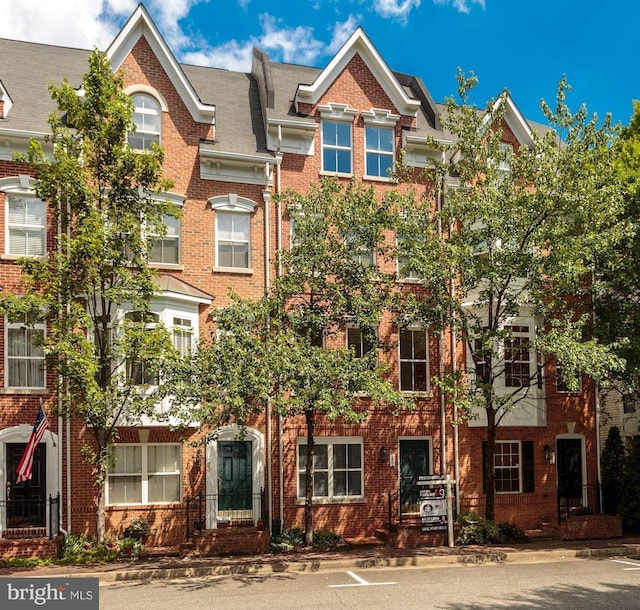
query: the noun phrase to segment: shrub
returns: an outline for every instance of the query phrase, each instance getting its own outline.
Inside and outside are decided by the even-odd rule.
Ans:
[[[514,524],[510,523],[504,523],[498,524],[492,521],[487,520],[473,512],[461,514],[458,519],[460,526],[460,530],[459,535],[456,541],[458,545],[481,544],[501,544],[511,542],[522,542],[526,540],[526,536],[522,530]]]
[[[299,528],[293,528],[289,529],[283,528],[279,536],[272,536],[272,541],[270,547],[272,553],[291,551],[296,548],[302,548],[304,545],[304,531]],[[341,542],[342,537],[334,532],[328,531],[314,531],[313,544],[314,548],[318,547],[326,550],[334,548]]]
[[[118,551],[113,549],[108,546],[100,544],[93,538],[69,534],[61,539],[58,551],[59,561],[62,564],[82,564],[105,563],[115,561],[118,556]]]
[[[150,532],[150,525],[147,520],[140,518],[134,518],[124,531],[123,536],[125,538],[132,538],[141,542],[147,538]]]

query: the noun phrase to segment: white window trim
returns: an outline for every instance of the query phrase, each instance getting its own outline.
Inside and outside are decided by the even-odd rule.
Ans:
[[[218,246],[219,242],[218,233],[218,222],[216,214],[214,229],[215,237],[215,264],[214,271],[218,271],[234,273],[253,273],[252,262],[252,219],[251,215],[256,211],[257,203],[251,200],[233,193],[227,195],[212,197],[208,201],[212,209],[216,212],[220,211],[240,214],[243,213],[249,215],[248,260],[248,267],[227,267],[218,265]]]
[[[36,360],[41,360],[43,367],[43,386],[14,386],[9,384],[9,340],[9,328],[19,329],[25,327],[24,322],[10,322],[5,316],[5,330],[4,334],[5,356],[4,360],[5,372],[4,386],[6,390],[18,392],[23,391],[39,391],[46,390],[47,386],[47,370],[45,366],[45,360],[44,356]],[[37,323],[33,325],[34,329],[42,331],[43,335],[47,332],[45,323]],[[29,357],[23,359],[35,360],[37,358]]]
[[[401,392],[406,395],[411,395],[424,396],[430,393],[430,371],[429,348],[429,334],[428,329],[421,324],[415,323],[398,327],[398,386]],[[407,360],[401,358],[401,354],[400,335],[402,330],[425,332],[426,342],[426,360],[411,359]],[[426,362],[426,390],[403,390],[401,386],[402,384],[402,376],[401,363],[404,362]]]
[[[134,112],[132,115],[132,121],[135,114],[144,114],[158,116],[160,124],[159,131],[140,130],[136,124],[136,130],[132,135],[141,134],[152,136],[158,135],[158,144],[162,145],[163,134],[162,132],[163,112],[168,112],[168,107],[164,98],[158,91],[151,87],[142,85],[137,85],[127,88],[126,92],[133,102],[133,97],[137,95],[146,97],[156,102],[158,106],[157,113],[141,109],[134,104]],[[139,148],[132,147],[133,150],[146,151],[149,147]]]
[[[327,445],[332,446],[336,444],[356,444],[360,446],[360,451],[361,463],[360,467],[361,479],[361,495],[349,495],[343,496],[333,495],[334,479],[333,456],[333,449],[328,450],[328,462],[327,466],[328,478],[328,496],[313,496],[314,503],[319,504],[326,504],[356,502],[361,502],[365,500],[365,461],[363,437],[359,436],[347,437],[340,437],[314,437],[314,446]],[[300,446],[307,446],[307,437],[298,437],[296,445],[296,474],[297,502],[302,503],[305,497],[305,493],[304,489],[300,489],[300,477],[305,471],[300,468],[299,458],[300,452]],[[347,468],[347,471],[356,469],[351,469]]]
[[[4,252],[2,255],[2,259],[13,260],[24,257],[37,258],[45,256],[47,251],[47,205],[45,201],[39,199],[35,192],[35,179],[27,175],[21,174],[20,175],[3,178],[0,179],[0,192],[5,193],[5,224],[4,228],[5,238],[5,243]],[[9,222],[9,200],[10,196],[22,197],[42,201],[44,208],[43,249],[42,255],[15,254],[9,252],[10,237]]]
[[[496,440],[496,449],[498,445],[513,444],[518,444],[518,490],[500,491],[496,490],[496,494],[523,494],[523,463],[522,440]],[[498,471],[507,470],[513,468],[513,466],[497,466],[495,461],[498,456],[497,451],[494,455],[494,470],[496,474],[496,484],[497,482],[497,475]]]
[[[318,107],[322,123],[348,123],[351,125],[350,132],[350,144],[348,148],[350,155],[350,172],[331,171],[324,168],[324,149],[325,149],[323,124],[320,127],[320,143],[321,157],[320,162],[321,168],[320,175],[352,176],[354,164],[353,151],[354,136],[353,131],[353,121],[357,114],[357,110],[350,108],[346,104],[331,103]],[[331,150],[347,150],[346,147],[335,145],[326,145]]]
[[[106,505],[115,507],[119,506],[158,505],[167,505],[178,504],[182,502],[183,475],[183,452],[181,443],[123,443],[117,446],[130,447],[142,447],[142,452],[141,459],[142,469],[141,473],[128,472],[126,473],[116,473],[108,472],[107,476],[106,493]],[[149,473],[148,466],[148,446],[175,446],[179,447],[179,471],[170,473]],[[176,476],[176,473],[179,477],[179,497],[177,500],[165,502],[148,502],[148,486],[149,474]],[[141,501],[128,503],[112,503],[110,500],[110,481],[111,477],[123,477],[126,476],[141,476]]]
[[[345,327],[345,340],[346,348],[349,349],[349,330],[354,329],[360,330],[360,348],[362,352],[361,356],[356,357],[362,357],[368,353],[364,351],[365,344],[364,343],[364,336],[362,332],[362,327],[357,324],[348,322]],[[377,351],[377,347],[374,343],[370,351]],[[376,334],[377,337],[377,331]]]
[[[381,155],[387,155],[391,157],[391,168],[395,165],[396,150],[395,131],[395,127],[401,116],[393,113],[385,109],[373,108],[367,111],[363,111],[361,114],[365,127],[363,131],[364,167],[364,178],[371,180],[389,181],[388,175],[371,175],[367,173],[367,156],[369,152]],[[377,127],[383,129],[390,129],[392,132],[392,141],[393,149],[390,153],[376,149],[369,149],[367,145],[366,130],[366,126],[373,127]]]

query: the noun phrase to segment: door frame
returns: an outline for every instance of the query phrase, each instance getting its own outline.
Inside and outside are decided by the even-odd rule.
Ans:
[[[420,436],[398,436],[397,468],[398,484],[399,495],[398,499],[401,504],[402,499],[401,496],[401,479],[402,471],[401,473],[402,459],[400,448],[402,441],[425,441],[428,446],[427,456],[428,462],[427,466],[428,468],[426,475],[433,473],[434,464],[433,457],[433,436],[420,435]]]
[[[58,435],[47,429],[43,435],[40,445],[44,445],[46,453],[45,492],[45,497],[48,501],[49,496],[56,497],[61,490],[60,445]],[[27,443],[33,429],[33,424],[23,424],[7,428],[0,430],[0,498],[6,501],[7,464],[6,459],[6,445],[12,443]],[[6,512],[3,507],[0,511],[0,537],[7,528],[6,521]],[[49,511],[50,507],[47,500],[45,515],[47,534],[50,534],[49,529],[50,516]],[[61,526],[62,514],[62,509],[59,514]]]
[[[588,504],[587,482],[586,444],[584,435],[573,433],[566,433],[562,434],[556,435],[555,441],[556,461],[556,489],[558,488],[559,480],[558,474],[557,443],[558,440],[580,440],[581,473],[582,481],[582,498],[583,506],[587,506]]]
[[[217,496],[219,492],[217,476],[218,470],[218,441],[228,441],[243,440],[252,442],[252,495],[259,494],[265,485],[264,448],[264,434],[253,428],[241,428],[235,424],[220,429],[215,440],[207,444],[206,449],[206,496]],[[217,518],[214,502],[206,502],[206,529],[217,529]],[[254,514],[254,524],[257,524],[258,515]]]

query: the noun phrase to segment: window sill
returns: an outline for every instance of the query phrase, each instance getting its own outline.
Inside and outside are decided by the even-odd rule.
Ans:
[[[355,496],[351,497],[337,497],[333,498],[315,497],[313,499],[313,506],[343,504],[358,504],[367,503],[366,497],[362,496]],[[304,506],[305,502],[305,498],[296,498],[296,506]]]
[[[157,269],[163,269],[180,271],[184,271],[184,266],[181,264],[164,263],[154,262],[149,262],[149,267]]]
[[[322,170],[319,172],[320,176],[326,176],[330,177],[345,178],[349,179],[353,177],[353,173],[351,171],[350,173],[334,172]]]
[[[430,390],[422,391],[416,391],[400,390],[403,396],[421,398],[430,398],[431,396],[431,392]]]
[[[0,254],[0,260],[15,261],[23,258],[36,259],[45,259],[47,255],[34,255],[20,254],[22,255],[14,254],[8,254]]]
[[[370,181],[387,183],[391,183],[393,181],[387,176],[372,176],[364,175],[361,180]]]
[[[172,507],[177,507],[181,506],[185,503],[181,501],[171,501],[173,502],[161,503],[151,503],[143,504],[145,503],[123,504],[107,504],[105,508],[113,510],[141,510],[158,509],[160,510]]]
[[[239,274],[246,275],[252,275],[254,272],[252,268],[244,268],[222,267],[214,267],[213,272],[216,273]]]
[[[422,279],[418,278],[398,278],[397,282],[400,284],[403,284],[418,285],[422,283]]]
[[[13,394],[18,395],[48,395],[50,391],[46,388],[15,388],[10,387],[6,388],[0,388],[0,394],[7,395]]]

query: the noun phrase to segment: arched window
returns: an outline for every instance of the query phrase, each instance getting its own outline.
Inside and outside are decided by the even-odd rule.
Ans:
[[[151,142],[160,143],[162,115],[160,104],[152,97],[148,95],[139,93],[132,95],[132,100],[135,108],[133,116],[133,120],[136,126],[136,131],[128,135],[128,144],[133,148],[142,150],[151,148]]]

